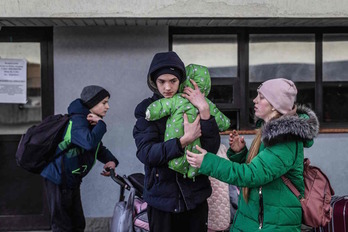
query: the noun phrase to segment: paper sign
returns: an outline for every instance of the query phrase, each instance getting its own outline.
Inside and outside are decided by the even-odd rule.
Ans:
[[[21,103],[25,104],[27,100],[27,61],[24,59],[0,59],[0,103]]]

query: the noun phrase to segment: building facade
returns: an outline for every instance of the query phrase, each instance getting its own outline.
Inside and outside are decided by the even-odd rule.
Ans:
[[[348,139],[348,22],[348,3],[342,0],[328,1],[272,1],[268,0],[196,1],[189,0],[165,1],[152,0],[148,1],[97,1],[65,0],[53,2],[46,0],[16,1],[2,0],[0,5],[0,78],[0,145],[3,161],[0,165],[2,185],[0,192],[0,230],[49,229],[47,206],[45,202],[45,193],[40,176],[27,173],[16,166],[14,155],[20,136],[29,127],[52,113],[66,113],[68,104],[79,95],[84,85],[95,84],[103,86],[111,93],[110,110],[105,119],[109,129],[104,138],[105,145],[116,155],[120,162],[117,171],[120,175],[143,171],[143,167],[136,157],[136,149],[132,134],[135,121],[134,109],[141,100],[152,95],[145,82],[149,66],[154,53],[172,50],[176,51],[186,64],[195,63],[207,66],[212,77],[212,90],[209,96],[232,121],[231,129],[238,129],[244,134],[249,146],[253,137],[252,100],[260,83],[270,78],[281,77],[292,79],[299,88],[298,102],[312,107],[318,115],[321,123],[321,131],[312,148],[305,150],[305,155],[328,175],[337,195],[348,194],[348,187],[340,183],[348,176],[346,152]],[[99,175],[103,166],[98,162],[83,182],[81,190],[84,210],[89,229],[104,231],[113,212],[113,208],[118,199],[118,186],[110,179]],[[23,87],[11,82],[13,78],[5,77],[5,69],[15,72],[3,63],[9,60],[26,61],[26,103],[5,103],[5,99],[11,98],[15,95],[23,96]],[[221,134],[223,143],[228,145],[228,131]]]

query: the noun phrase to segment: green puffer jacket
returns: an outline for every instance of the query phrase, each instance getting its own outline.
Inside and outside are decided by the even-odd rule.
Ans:
[[[300,105],[297,109],[297,116],[283,116],[277,119],[272,120],[262,126],[262,142],[257,156],[248,164],[245,163],[247,155],[247,148],[236,154],[229,148],[227,155],[232,162],[221,158],[211,153],[207,153],[204,158],[199,172],[203,174],[211,176],[225,182],[242,187],[250,187],[250,193],[248,203],[246,203],[242,195],[239,196],[238,208],[231,231],[237,231],[252,232],[261,230],[273,232],[280,231],[286,232],[301,231],[302,209],[299,201],[283,182],[280,177],[285,174],[294,184],[301,194],[304,194],[303,169],[303,165],[304,153],[303,148],[312,146],[314,137],[318,134],[319,128],[319,123],[314,111]]]

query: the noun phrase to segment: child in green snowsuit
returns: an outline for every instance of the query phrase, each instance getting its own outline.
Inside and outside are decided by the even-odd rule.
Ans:
[[[146,120],[152,121],[157,120],[166,116],[170,116],[169,117],[166,123],[166,128],[164,141],[174,138],[179,138],[184,135],[183,118],[184,113],[186,113],[188,117],[188,121],[191,123],[195,120],[199,111],[185,98],[181,96],[185,87],[187,86],[194,88],[190,80],[191,79],[196,82],[201,92],[206,96],[209,94],[211,87],[211,79],[207,67],[195,64],[186,65],[186,80],[180,85],[178,93],[171,98],[163,98],[156,101],[149,105],[146,112]],[[169,160],[168,167],[190,178],[194,178],[198,173],[198,168],[194,168],[189,165],[186,159],[186,151],[188,150],[195,153],[199,153],[196,149],[196,145],[201,146],[200,139],[197,139],[185,147],[185,155],[170,161]],[[206,97],[210,110],[210,114],[215,117],[219,130],[223,131],[229,128],[230,124],[230,120]]]

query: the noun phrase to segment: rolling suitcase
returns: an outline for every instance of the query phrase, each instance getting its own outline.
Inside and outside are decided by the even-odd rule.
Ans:
[[[315,229],[316,232],[348,232],[348,195],[346,196],[336,196],[332,197],[331,206],[332,204],[333,209],[333,213],[331,221],[329,222],[327,226]]]

